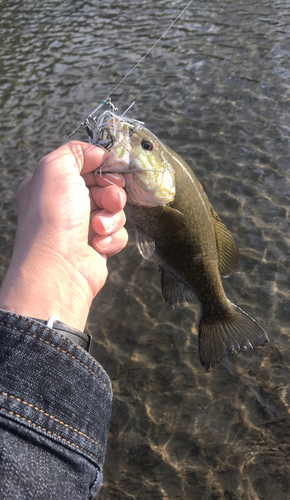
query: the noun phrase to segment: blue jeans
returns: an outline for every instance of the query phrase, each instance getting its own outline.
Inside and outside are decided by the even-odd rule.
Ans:
[[[83,349],[73,342],[54,331],[28,318],[0,310],[0,498],[7,500],[43,499],[48,500],[68,500],[93,499],[99,490],[102,482],[102,466],[104,462],[108,429],[111,415],[112,393],[109,377],[96,360]]]

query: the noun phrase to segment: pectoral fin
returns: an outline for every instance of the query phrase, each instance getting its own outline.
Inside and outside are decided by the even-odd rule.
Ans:
[[[144,259],[149,260],[155,249],[155,244],[154,240],[145,235],[142,231],[136,228],[135,227],[136,245],[141,255]]]
[[[194,295],[190,289],[182,283],[169,276],[160,265],[159,267],[161,274],[161,285],[162,295],[166,303],[172,306],[178,305],[183,306],[185,301],[189,303],[193,301]]]
[[[239,266],[239,260],[240,258],[238,249],[235,243],[231,234],[224,225],[219,218],[215,211],[214,211],[211,206],[214,223],[216,235],[218,251],[219,259],[219,268],[220,274],[224,277],[228,277],[238,270]]]
[[[136,244],[138,249],[140,253],[143,258],[148,260],[152,255],[155,249],[155,241],[145,234],[140,228],[135,226]],[[172,225],[174,221],[175,226],[182,227],[186,224],[186,220],[182,213],[177,210],[167,206],[159,206],[155,207],[156,215],[159,219],[165,218],[165,222],[167,225],[169,220]],[[128,218],[130,221],[130,216]]]

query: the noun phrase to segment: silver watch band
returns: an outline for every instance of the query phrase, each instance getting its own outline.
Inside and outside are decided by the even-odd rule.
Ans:
[[[83,348],[88,352],[91,353],[92,347],[92,336],[86,333],[80,331],[69,326],[68,326],[61,322],[57,316],[53,316],[46,320],[42,320],[35,318],[30,318],[33,320],[42,324],[68,338]]]

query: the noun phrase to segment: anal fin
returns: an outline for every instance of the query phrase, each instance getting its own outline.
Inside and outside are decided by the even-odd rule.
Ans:
[[[168,275],[160,265],[159,267],[161,274],[161,285],[162,295],[166,303],[172,306],[179,305],[183,307],[185,302],[191,303],[194,299],[194,295],[190,288]]]

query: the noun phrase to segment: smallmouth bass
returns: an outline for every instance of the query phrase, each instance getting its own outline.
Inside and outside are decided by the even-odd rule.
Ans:
[[[261,345],[269,340],[267,334],[261,326],[245,312],[227,299],[222,284],[221,277],[228,277],[239,268],[239,253],[232,236],[212,207],[201,185],[190,168],[181,157],[165,145],[139,122],[116,115],[112,112],[107,111],[100,116],[92,143],[104,145],[109,149],[109,155],[100,169],[103,173],[121,173],[125,176],[127,198],[126,213],[128,218],[135,227],[137,246],[143,258],[149,259],[152,254],[158,261],[161,274],[161,290],[165,302],[172,306],[192,302],[195,296],[199,303],[201,311],[198,338],[200,362],[207,369],[220,363],[227,353],[240,348],[246,349]]]

